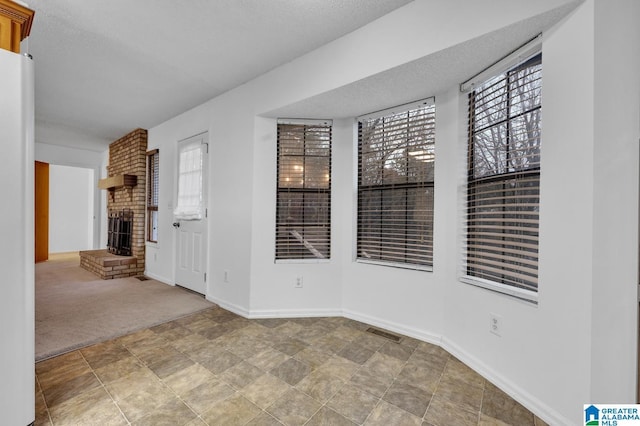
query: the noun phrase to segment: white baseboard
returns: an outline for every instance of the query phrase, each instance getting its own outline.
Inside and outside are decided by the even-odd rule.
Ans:
[[[169,278],[154,274],[147,271],[144,271],[144,275],[155,280],[171,286],[175,286],[175,284],[171,282],[173,281],[173,280]]]
[[[250,318],[250,312],[245,308],[216,298],[210,295],[206,295],[205,298],[209,301],[216,304],[222,308],[241,316],[245,318]]]
[[[381,328],[386,330],[391,331],[429,343],[442,346],[442,339],[440,335],[426,332],[422,330],[411,327],[407,327],[403,325],[396,323],[384,320],[353,311],[345,310],[342,314],[347,318],[358,321]]]
[[[341,310],[331,309],[287,309],[283,310],[251,310],[249,318],[251,319],[270,318],[299,318],[322,317],[330,317],[343,316],[343,312]]]
[[[576,423],[565,417],[532,395],[524,389],[489,367],[481,361],[461,348],[453,342],[443,337],[441,347],[492,383],[541,419],[550,425],[571,425]],[[581,415],[581,410],[577,413]]]

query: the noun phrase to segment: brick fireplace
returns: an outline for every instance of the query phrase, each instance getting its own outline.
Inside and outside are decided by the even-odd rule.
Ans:
[[[86,251],[80,252],[81,266],[104,279],[110,279],[141,275],[144,271],[145,255],[145,226],[147,131],[143,129],[137,129],[109,145],[109,163],[107,167],[108,177],[100,180],[99,187],[107,191],[107,212],[109,219],[108,249]],[[128,252],[110,245],[114,241],[120,241],[120,238],[113,238],[113,231],[112,218],[120,218],[124,215],[131,215],[129,229],[131,239],[126,241],[131,255],[125,256],[119,254]]]

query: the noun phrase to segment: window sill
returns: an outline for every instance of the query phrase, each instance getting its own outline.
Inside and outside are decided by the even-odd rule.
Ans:
[[[330,263],[332,259],[275,259],[274,263],[279,264],[311,264]]]
[[[538,303],[538,293],[530,290],[527,290],[479,278],[470,276],[462,276],[458,278],[461,282],[503,294],[537,305]]]
[[[426,266],[420,265],[390,262],[357,258],[356,263],[368,264],[389,267],[412,270],[430,272],[434,271],[432,266]]]

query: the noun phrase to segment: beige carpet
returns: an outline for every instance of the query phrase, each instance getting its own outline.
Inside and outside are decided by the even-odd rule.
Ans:
[[[35,360],[39,361],[82,347],[165,322],[214,306],[202,297],[179,287],[173,287],[154,280],[141,281],[134,277],[110,280],[102,280],[79,266],[79,257],[77,253],[65,253],[50,256],[49,261],[36,264],[35,271]]]

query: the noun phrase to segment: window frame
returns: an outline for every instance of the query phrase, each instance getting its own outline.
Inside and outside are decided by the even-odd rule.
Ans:
[[[147,180],[146,203],[146,212],[147,216],[146,221],[146,242],[158,244],[158,220],[159,188],[159,150],[155,149],[147,152]],[[155,239],[153,238],[154,234],[154,228],[155,230]]]
[[[463,221],[463,257],[460,281],[511,296],[537,304],[539,288],[539,250],[541,145],[542,135],[542,50],[539,44],[532,50],[529,45],[527,56],[492,75],[479,85],[473,85],[468,97],[467,169]],[[475,129],[476,113],[474,101],[476,94],[490,84],[496,85],[504,81],[506,96],[505,117],[500,123],[505,125],[505,159],[496,160],[496,171],[479,176],[475,174],[476,135],[498,123],[490,124],[481,129]],[[476,245],[474,249],[470,249],[470,238],[477,240],[482,233],[477,226],[486,216],[482,217],[482,203],[489,198],[482,198],[479,193],[491,193],[491,206],[502,206],[502,220],[492,218],[490,228],[503,237],[495,242],[488,242],[484,251]],[[539,92],[531,97],[532,107],[513,107],[516,112],[512,113],[513,100],[519,97],[511,78],[524,71],[530,75],[541,73],[533,88]],[[511,146],[519,143],[515,122],[528,114],[536,118],[531,134],[527,133],[528,152],[512,158],[509,153],[524,149]],[[496,212],[485,208],[484,213],[490,216]],[[480,254],[471,262],[470,253]],[[496,189],[501,184],[503,189]]]
[[[422,271],[433,271],[433,242],[435,191],[435,117],[436,111],[435,98],[431,98],[397,106],[361,116],[357,118],[357,143],[355,148],[356,160],[356,177],[355,200],[356,204],[355,221],[354,260],[358,263],[373,264],[383,266]],[[393,150],[405,150],[403,159],[406,163],[406,182],[385,184],[384,179],[382,184],[366,184],[363,180],[363,143],[370,143],[363,140],[363,123],[378,120],[398,120],[401,115],[407,115],[405,127],[409,133],[411,115],[423,109],[424,121],[419,124],[427,126],[425,133],[420,136],[425,139],[422,145],[410,143],[412,137],[407,136],[403,144],[396,145]],[[386,207],[390,207],[389,198],[385,198],[385,193],[393,197],[403,191],[406,192],[398,198],[404,199],[405,209],[403,210],[405,217],[403,231],[399,230],[403,226],[395,226],[398,230],[397,235],[404,239],[397,245],[398,249],[383,253],[384,239],[384,223],[393,226],[395,218],[388,215],[386,222],[382,219]],[[411,158],[415,160],[420,157],[410,154],[410,149],[418,148],[426,155],[424,161],[433,163],[430,169],[431,179],[410,182],[409,173],[418,170],[418,166],[409,167]],[[380,223],[378,227],[371,227],[370,238],[366,234],[364,223],[367,219],[374,220],[375,210],[363,208],[368,194],[380,193],[379,206]],[[413,237],[412,230],[421,220],[408,217],[415,213],[428,215],[423,220],[426,224],[421,232],[429,236],[426,247],[414,251],[412,247]],[[425,208],[416,210],[409,207],[411,203],[410,199],[419,193],[420,189],[427,189]],[[363,254],[369,241],[379,243],[379,253],[372,256],[371,253]],[[391,135],[386,140],[384,136],[382,144],[392,144],[395,140]],[[386,169],[383,164],[378,170],[383,177]],[[422,263],[414,260],[423,255],[427,260]],[[403,262],[397,258],[403,250],[405,254]],[[407,195],[412,191],[415,195]]]
[[[286,119],[282,118],[277,120],[276,133],[276,192],[275,197],[276,205],[274,263],[316,263],[329,262],[331,258],[331,241],[332,164],[333,120],[295,119]],[[296,198],[302,199],[299,207],[301,220],[293,223],[289,222],[289,213],[286,220],[282,220],[285,211],[290,213],[291,207],[284,207],[284,200],[289,199],[288,204]],[[285,153],[284,140],[281,140],[281,134],[298,135],[302,144],[298,153]],[[314,147],[312,142],[318,142],[306,138],[315,131],[319,137],[328,137],[328,147],[322,147],[322,142]],[[314,176],[314,168],[306,166],[315,160],[315,174],[320,170],[326,171],[322,182],[318,182],[318,176]],[[293,184],[282,184],[292,178],[297,172],[302,179],[301,186]],[[306,214],[308,209],[315,209],[314,204],[319,206],[319,213],[310,216]],[[293,148],[290,138],[287,143],[289,151]],[[302,161],[297,170],[293,164]],[[288,170],[286,165],[294,167],[294,169]],[[285,173],[289,174],[289,179],[283,177]],[[310,154],[314,149],[317,154]],[[301,244],[305,249],[299,249]],[[290,227],[295,228],[286,231]],[[316,220],[311,219],[315,216]]]

